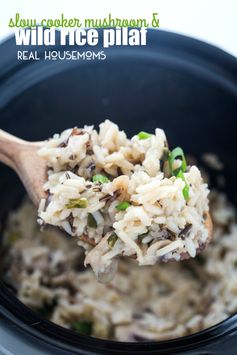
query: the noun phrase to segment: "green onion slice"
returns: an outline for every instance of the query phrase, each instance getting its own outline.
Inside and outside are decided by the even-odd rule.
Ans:
[[[177,147],[171,151],[168,158],[169,164],[170,172],[173,176],[173,164],[176,158],[181,158],[182,162],[181,167],[182,171],[185,172],[187,168],[187,165],[185,157],[183,150],[179,147]]]
[[[183,173],[181,169],[180,169],[176,175],[174,175],[178,178],[181,178],[185,183],[185,185],[182,191],[183,193],[183,195],[186,201],[189,199],[189,187],[188,183],[187,183]]]
[[[186,201],[190,200],[189,199],[189,187],[187,183],[186,183],[184,188],[183,189],[183,195]]]
[[[97,228],[97,222],[93,215],[94,214],[89,213],[87,219],[87,223],[88,227],[96,229],[94,228]]]
[[[69,199],[69,201],[66,205],[65,207],[68,209],[79,208],[86,208],[88,205],[88,200],[85,198],[77,198],[75,199]]]
[[[183,192],[183,195],[186,201],[189,199],[189,186],[184,176],[184,172],[186,171],[187,167],[187,165],[185,157],[183,150],[179,147],[174,148],[169,154],[168,159],[170,174],[178,178],[181,178],[185,183],[185,185],[182,192]],[[181,158],[182,162],[181,166],[178,168],[174,170],[173,169],[173,164],[176,158]]]
[[[140,140],[142,140],[150,138],[150,137],[153,135],[146,132],[142,131],[137,134],[137,135]]]
[[[118,236],[114,233],[112,234],[111,234],[107,241],[110,248],[112,249],[114,246],[118,238]]]
[[[119,211],[123,211],[127,209],[130,205],[131,204],[127,201],[122,201],[122,202],[117,205],[116,204],[116,209]]]
[[[71,326],[72,329],[84,334],[89,335],[91,335],[92,331],[93,323],[88,321],[78,321],[74,322]]]
[[[99,174],[95,175],[94,175],[92,179],[92,181],[96,183],[97,181],[97,183],[101,183],[101,184],[110,182],[110,181],[106,176]]]

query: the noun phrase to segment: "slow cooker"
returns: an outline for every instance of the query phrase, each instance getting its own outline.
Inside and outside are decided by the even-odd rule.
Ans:
[[[0,127],[5,130],[22,138],[30,140],[40,140],[73,125],[96,124],[109,117],[130,135],[142,130],[149,131],[161,126],[167,133],[172,146],[179,144],[188,152],[199,158],[203,152],[215,152],[225,164],[224,173],[226,180],[225,191],[233,202],[237,203],[237,168],[235,163],[237,152],[237,123],[236,119],[237,107],[237,60],[221,50],[197,40],[164,31],[148,30],[147,46],[135,47],[117,46],[106,49],[106,60],[62,60],[17,61],[15,41],[12,37],[0,45]],[[0,353],[7,354],[174,354],[237,354],[237,315],[233,315],[221,323],[201,332],[185,337],[169,341],[155,342],[123,343],[87,337],[49,322],[22,304],[1,281],[0,286]],[[8,212],[16,206],[25,192],[14,172],[1,164],[0,169],[0,217],[2,229]],[[217,177],[215,171],[210,171],[212,187],[216,185]],[[42,46],[37,48],[40,56],[46,48]],[[34,46],[29,46],[21,50],[35,50]],[[65,47],[64,50],[79,50],[73,47]],[[100,44],[96,50],[103,50]],[[60,50],[56,45],[53,49]]]

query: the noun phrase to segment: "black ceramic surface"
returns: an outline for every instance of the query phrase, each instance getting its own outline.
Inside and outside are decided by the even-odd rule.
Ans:
[[[120,47],[107,50],[107,61],[51,62],[16,62],[15,57],[15,47],[12,39],[0,46],[0,127],[23,138],[31,140],[40,140],[73,125],[97,124],[107,118],[115,122],[130,135],[143,130],[149,132],[160,126],[166,131],[171,148],[180,144],[186,151],[198,157],[205,152],[215,152],[225,164],[226,191],[231,199],[237,203],[237,168],[235,164],[237,151],[237,125],[236,121],[237,105],[237,60],[218,49],[192,39],[174,34],[151,30],[148,35],[148,43],[146,47],[132,48]],[[0,313],[17,325],[17,335],[23,339],[33,337],[35,346],[43,343],[56,353],[64,350],[68,353],[98,354],[117,354],[122,353],[141,354],[169,354],[178,353],[199,354],[221,354],[223,350],[233,355],[237,346],[237,316],[233,316],[220,324],[206,331],[181,339],[157,343],[120,343],[89,338],[64,329],[42,319],[23,305],[1,283],[0,288]],[[10,169],[0,165],[0,217],[3,225],[7,212],[15,206],[24,192],[18,179]],[[211,171],[213,186],[216,182],[217,174]]]

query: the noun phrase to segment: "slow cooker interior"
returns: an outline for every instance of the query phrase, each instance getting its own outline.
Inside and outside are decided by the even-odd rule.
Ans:
[[[160,126],[166,131],[171,148],[180,145],[185,151],[199,158],[205,152],[213,152],[217,154],[225,166],[223,173],[226,179],[226,185],[225,190],[233,201],[237,201],[237,189],[236,185],[237,173],[235,161],[237,151],[236,128],[237,97],[230,91],[208,75],[194,71],[186,70],[185,65],[182,67],[160,61],[156,58],[133,59],[125,56],[104,62],[84,63],[52,76],[37,83],[16,97],[5,107],[1,107],[0,122],[1,128],[26,139],[33,140],[41,140],[68,127],[94,124],[97,125],[106,118],[113,120],[130,135],[143,130],[149,132]],[[1,164],[0,169],[0,190],[1,202],[0,217],[3,225],[7,212],[17,205],[24,191],[18,179],[12,171]],[[210,170],[212,177],[212,187],[216,184],[217,173]]]

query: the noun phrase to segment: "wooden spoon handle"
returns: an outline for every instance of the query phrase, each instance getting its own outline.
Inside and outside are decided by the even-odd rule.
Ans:
[[[47,170],[46,163],[38,154],[38,150],[42,143],[43,142],[29,142],[18,138],[0,129],[0,161],[12,168],[18,175],[22,181],[30,197],[37,206],[42,198],[46,198],[46,194],[44,190],[43,186],[47,179]]]
[[[26,142],[0,129],[0,161],[14,169],[16,169],[16,163],[15,165],[16,158],[19,152],[19,145],[25,144]]]

